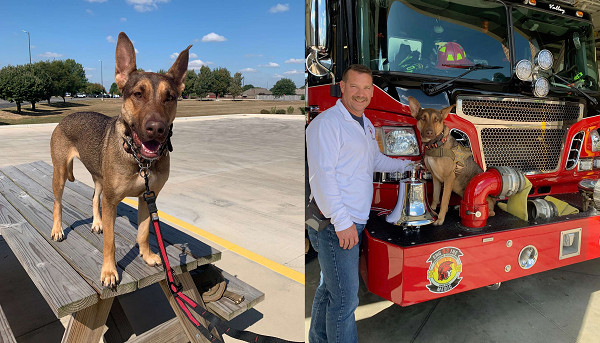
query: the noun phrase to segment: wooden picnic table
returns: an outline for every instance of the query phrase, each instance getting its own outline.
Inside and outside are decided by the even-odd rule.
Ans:
[[[91,233],[92,217],[92,188],[78,181],[66,183],[63,198],[63,229],[65,233],[65,241],[55,243],[50,237],[54,196],[52,192],[52,167],[43,161],[0,168],[0,232],[17,258],[52,310],[58,318],[70,316],[62,342],[98,342],[103,336],[108,315],[116,296],[132,292],[158,282],[176,315],[175,319],[131,340],[139,342],[160,340],[161,334],[173,336],[173,331],[184,330],[186,339],[192,342],[205,342],[204,338],[188,320],[173,299],[167,287],[163,266],[153,267],[147,265],[140,257],[136,243],[137,229],[137,210],[123,203],[118,206],[115,227],[115,255],[120,282],[115,289],[104,288],[100,282],[100,272],[102,265],[102,234]],[[173,227],[163,223],[161,226],[170,263],[183,287],[185,294],[200,304],[204,304],[190,273],[199,267],[220,260],[221,252]],[[223,271],[228,284],[227,290],[243,295],[245,300],[239,305],[226,298],[204,305],[212,312],[228,320],[245,311],[264,299],[264,294]],[[153,230],[151,230],[150,244],[153,251],[158,251]]]

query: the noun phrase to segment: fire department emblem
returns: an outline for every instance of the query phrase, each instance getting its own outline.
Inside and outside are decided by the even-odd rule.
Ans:
[[[444,293],[456,288],[462,279],[459,274],[462,272],[462,264],[460,258],[463,254],[460,249],[453,247],[444,247],[431,254],[427,261],[430,264],[427,277],[430,283],[427,287],[432,293]]]

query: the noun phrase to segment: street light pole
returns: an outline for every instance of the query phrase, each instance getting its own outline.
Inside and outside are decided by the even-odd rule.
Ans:
[[[101,83],[102,89],[103,87],[101,98],[102,96],[102,102],[104,98],[104,88],[103,81],[102,66],[102,60],[98,60],[101,62]]]
[[[31,56],[30,39],[30,33],[28,31],[24,30],[21,30],[26,33],[27,33],[28,37],[28,41],[29,53],[29,62],[31,65]]]

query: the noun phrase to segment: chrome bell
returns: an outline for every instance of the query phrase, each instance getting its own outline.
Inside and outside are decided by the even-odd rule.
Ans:
[[[398,199],[395,209],[385,218],[388,222],[396,225],[405,227],[412,226],[418,227],[432,223],[437,219],[431,213],[427,199],[426,193],[426,183],[423,179],[423,174],[425,171],[421,165],[416,165],[414,169],[408,172],[408,176],[400,180],[399,187]]]

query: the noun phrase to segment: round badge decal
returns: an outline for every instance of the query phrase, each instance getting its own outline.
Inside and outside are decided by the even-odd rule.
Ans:
[[[462,264],[460,258],[463,254],[460,249],[453,247],[444,247],[431,254],[427,261],[430,265],[428,271],[427,277],[430,283],[426,286],[432,293],[444,293],[456,288],[462,279],[460,275],[462,271]]]

